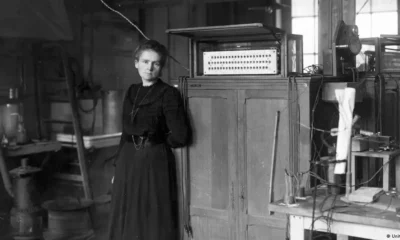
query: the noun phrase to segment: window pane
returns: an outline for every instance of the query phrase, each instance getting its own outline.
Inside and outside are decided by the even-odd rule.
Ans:
[[[314,19],[314,27],[315,25],[314,32],[315,36],[314,37],[314,42],[315,40],[314,47],[314,53],[317,53],[318,51],[318,42],[319,44],[318,39],[318,17],[317,17],[315,18]]]
[[[363,13],[370,12],[371,8],[370,9],[371,3],[370,5],[370,0],[356,0],[356,8],[355,6],[356,13]]]
[[[371,37],[371,15],[369,14],[360,14],[356,16],[356,24],[358,27],[359,36],[360,38],[364,38]]]
[[[303,53],[312,53],[316,52],[317,47],[315,39],[316,39],[317,33],[317,32],[314,26],[315,26],[315,18],[311,17],[305,17],[301,18],[293,18],[292,21],[292,25],[293,33],[303,35]],[[314,29],[314,31],[310,31],[310,29]]]
[[[372,10],[373,12],[380,11],[396,11],[397,9],[397,0],[372,0]]]
[[[319,5],[319,1],[318,0],[314,0],[314,11],[315,15],[318,15]]]
[[[293,17],[300,16],[310,16],[315,15],[315,10],[316,12],[314,5],[316,0],[302,0],[300,1],[296,0],[292,0],[292,8],[291,6],[292,11],[292,15]]]
[[[317,65],[318,63],[317,55],[313,54],[304,54],[303,57],[303,64],[304,72],[306,72],[312,69],[310,66],[313,65]],[[309,67],[311,68],[306,68]]]
[[[359,71],[370,71],[372,66],[370,66],[371,62],[369,62],[369,60],[371,56],[371,52],[374,53],[375,51],[375,47],[376,46],[372,45],[363,44],[360,52],[356,57],[356,66]]]
[[[397,28],[397,12],[388,12],[384,13],[373,13],[372,16],[372,37],[378,37],[382,34],[396,34],[398,33]]]

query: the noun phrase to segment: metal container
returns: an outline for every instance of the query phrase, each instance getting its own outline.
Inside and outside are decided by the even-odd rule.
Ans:
[[[122,131],[122,116],[123,94],[123,90],[110,90],[104,92],[103,95],[103,133],[108,134],[120,132]]]
[[[60,199],[47,201],[42,205],[48,212],[48,226],[46,230],[43,234],[45,240],[74,239],[90,239],[94,237],[94,232],[92,226],[92,222],[89,213],[89,209],[93,202],[93,201],[85,199]]]
[[[15,142],[16,135],[17,135],[19,115],[19,104],[15,103],[9,103],[0,106],[0,113],[2,126],[1,132],[6,135],[7,138],[9,142]]]

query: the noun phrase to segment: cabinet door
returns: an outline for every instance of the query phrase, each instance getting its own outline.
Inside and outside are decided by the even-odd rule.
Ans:
[[[193,230],[193,237],[197,240],[219,240],[236,239],[236,230],[235,223],[237,214],[234,213],[235,200],[233,196],[237,196],[235,189],[237,185],[235,173],[237,157],[237,96],[235,91],[223,90],[189,90],[188,97],[188,108],[193,130],[193,141],[188,150],[188,155],[190,210],[191,225]]]
[[[273,192],[275,201],[281,199],[285,191],[284,169],[289,167],[289,152],[290,150],[288,112],[287,92],[267,90],[243,90],[238,92],[238,110],[239,122],[238,126],[239,132],[238,153],[239,159],[244,159],[239,162],[240,188],[239,192],[240,198],[240,214],[239,223],[240,227],[239,239],[247,240],[267,240],[284,239],[285,235],[286,220],[285,217],[276,213],[269,215],[268,209],[271,165],[272,151],[273,146],[276,112],[280,111],[275,169],[275,176]]]

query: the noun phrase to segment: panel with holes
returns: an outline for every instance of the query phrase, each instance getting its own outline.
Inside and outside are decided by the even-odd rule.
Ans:
[[[271,74],[278,74],[278,63],[277,65],[278,58],[276,49],[266,49],[262,50],[253,50],[231,51],[222,51],[204,52],[203,57],[204,75],[248,75]]]

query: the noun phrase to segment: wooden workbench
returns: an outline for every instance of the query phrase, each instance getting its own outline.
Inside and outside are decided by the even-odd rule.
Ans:
[[[9,146],[4,149],[6,157],[16,157],[23,156],[45,152],[52,152],[60,150],[61,146],[61,143],[57,141],[36,141],[38,142],[34,142],[22,145]]]
[[[400,206],[400,199],[382,195],[379,202],[375,203],[360,205],[352,204],[341,201],[339,195],[334,202],[334,196],[330,196],[325,199],[325,196],[318,196],[316,200],[315,214],[314,219],[319,218],[314,224],[314,231],[326,232],[330,232],[338,235],[336,239],[347,240],[349,236],[359,237],[369,239],[375,239],[379,240],[386,239],[400,238],[400,218],[396,217],[395,208]],[[298,202],[296,205],[290,206],[283,205],[282,200],[271,204],[269,210],[290,215],[290,232],[291,240],[304,240],[304,234],[305,230],[310,230],[312,225],[313,203],[313,199],[311,198]],[[321,216],[328,216],[331,206],[335,206],[331,216],[332,221],[328,224]]]

